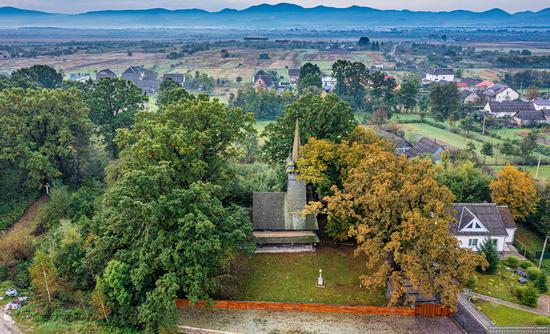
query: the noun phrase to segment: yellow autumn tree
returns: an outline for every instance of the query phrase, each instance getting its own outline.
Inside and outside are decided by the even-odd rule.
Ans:
[[[46,298],[51,303],[53,299],[63,288],[55,267],[54,266],[50,257],[44,251],[37,251],[33,259],[33,263],[29,268],[29,272],[32,284],[35,290],[36,295]]]
[[[522,219],[535,212],[539,198],[538,200],[537,192],[534,179],[526,172],[521,171],[507,164],[500,173],[498,173],[497,177],[490,185],[492,199],[496,204],[508,206],[514,219]]]
[[[328,140],[321,140],[314,138],[310,138],[307,144],[302,147],[300,151],[300,159],[298,162],[298,168],[300,172],[300,178],[308,184],[313,185],[316,191],[321,197],[327,195],[332,194],[330,189],[334,185],[340,186],[343,180],[347,175],[350,169],[354,167],[369,154],[373,154],[380,151],[393,151],[392,144],[381,137],[377,136],[375,131],[363,125],[359,125],[349,134],[347,138],[338,144]]]
[[[456,309],[457,295],[472,276],[477,265],[485,266],[486,262],[483,257],[465,249],[461,249],[456,238],[449,233],[449,225],[452,221],[451,213],[452,209],[453,195],[448,189],[437,184],[431,162],[415,160],[409,161],[403,156],[399,157],[375,145],[367,145],[368,152],[355,167],[350,169],[341,187],[333,186],[333,195],[327,196],[322,200],[326,205],[316,202],[308,206],[305,211],[309,213],[325,213],[328,218],[328,226],[338,227],[340,237],[345,233],[356,240],[357,246],[355,253],[365,259],[368,274],[361,277],[363,286],[368,287],[392,285],[393,289],[389,301],[391,305],[405,302],[405,284],[409,283],[424,295],[438,295],[444,304]]]

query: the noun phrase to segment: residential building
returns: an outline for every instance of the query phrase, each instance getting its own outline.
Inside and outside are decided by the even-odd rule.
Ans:
[[[453,205],[453,214],[454,222],[449,222],[449,230],[460,242],[461,247],[477,251],[486,238],[492,240],[499,252],[509,251],[508,245],[513,243],[516,227],[514,220],[507,206],[498,206],[493,203],[457,203]]]
[[[156,74],[152,71],[144,68],[140,66],[130,66],[127,70],[123,72],[121,78],[125,80],[130,81],[145,92],[149,94],[154,94],[159,90],[160,86],[160,80],[156,79]]]
[[[89,73],[72,73],[70,74],[69,75],[69,80],[75,81],[77,82],[84,83],[91,79],[91,77]]]
[[[517,112],[513,117],[515,124],[519,127],[536,124],[550,124],[550,108],[545,110],[523,111]]]
[[[513,101],[519,99],[520,96],[518,92],[507,86],[502,84],[494,84],[482,92],[485,101],[495,101],[499,102],[508,101]]]
[[[479,92],[481,92],[490,87],[494,85],[494,84],[492,81],[488,80],[483,80],[475,85],[475,89]]]
[[[167,73],[163,75],[163,80],[170,79],[182,86],[184,86],[185,82],[186,82],[186,78],[185,74],[179,73]]]
[[[289,83],[292,85],[296,85],[300,75],[300,69],[288,69],[288,73]]]
[[[266,72],[262,70],[259,70],[253,77],[253,83],[255,90],[268,89],[274,86],[272,76]]]
[[[333,77],[327,76],[323,77],[322,78],[322,89],[327,92],[333,92],[335,88],[337,83],[337,79]]]
[[[378,129],[377,132],[378,135],[383,137],[394,144],[395,150],[396,155],[400,155],[403,154],[411,148],[411,145],[403,138],[389,131]]]
[[[471,90],[465,89],[460,92],[460,97],[463,103],[466,104],[478,104],[481,100],[480,96],[473,91]]]
[[[454,70],[449,68],[435,68],[428,72],[424,73],[423,78],[423,84],[435,83],[440,82],[453,82],[455,78]]]
[[[537,98],[532,101],[534,106],[536,110],[550,110],[550,100],[546,99]]]
[[[445,149],[445,147],[434,140],[424,137],[423,137],[409,149],[405,153],[408,158],[423,157],[427,156],[431,158],[435,162],[441,161],[441,155]]]
[[[96,73],[96,81],[98,81],[103,78],[108,78],[113,79],[117,77],[117,76],[112,70],[108,69],[103,69]]]
[[[493,101],[489,101],[485,106],[483,110],[494,116],[498,118],[504,117],[508,117],[512,118],[519,112],[532,112],[536,111],[534,106],[532,102],[514,101],[505,101],[501,102]]]

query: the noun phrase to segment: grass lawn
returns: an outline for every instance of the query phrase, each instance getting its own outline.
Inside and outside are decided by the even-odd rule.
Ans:
[[[503,305],[495,304],[490,302],[484,301],[478,301],[476,304],[478,308],[496,325],[501,326],[521,326],[536,325],[535,320],[536,318],[540,317],[540,315],[522,310],[508,307]]]
[[[522,285],[517,281],[519,276],[508,270],[504,265],[500,264],[497,270],[494,274],[488,275],[477,273],[474,274],[476,279],[476,285],[472,290],[481,294],[494,297],[516,303],[520,302],[513,294],[514,289]]]
[[[515,239],[520,242],[527,247],[529,251],[533,251],[542,250],[544,242],[544,237],[534,229],[527,225],[520,222],[516,222],[517,229],[515,235]]]
[[[550,179],[550,165],[541,165],[539,171],[538,177],[537,179],[539,180]],[[528,171],[531,175],[533,177],[535,177],[536,171],[536,166],[515,166],[516,168],[524,171]],[[496,173],[500,172],[503,168],[505,166],[490,166]]]
[[[316,252],[308,253],[274,254],[254,254],[237,258],[233,263],[231,276],[223,280],[217,297],[231,300],[289,302],[320,303],[354,305],[385,305],[384,289],[380,288],[368,290],[360,287],[360,276],[366,274],[364,264],[361,258],[353,257],[351,248],[342,248],[320,247]],[[320,268],[327,283],[325,288],[316,288],[316,282]]]
[[[427,137],[433,140],[434,139],[459,149],[465,149],[468,142],[472,141],[478,146],[482,145],[480,143],[470,139],[468,139],[458,134],[453,133],[445,129],[441,129],[424,123],[408,123],[401,126],[405,132],[405,136],[413,142],[415,142],[422,137]]]

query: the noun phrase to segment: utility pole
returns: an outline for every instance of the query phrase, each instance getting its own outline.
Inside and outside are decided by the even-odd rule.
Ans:
[[[485,135],[485,127],[486,115],[484,115],[483,120],[482,135]]]
[[[540,166],[542,155],[541,153],[539,156],[539,157],[538,161],[537,166],[535,177],[535,179],[538,179],[538,177]]]
[[[542,262],[544,255],[545,249],[547,244],[548,238],[548,234],[545,238],[544,244],[543,247],[539,261],[538,266],[539,270],[541,267]]]

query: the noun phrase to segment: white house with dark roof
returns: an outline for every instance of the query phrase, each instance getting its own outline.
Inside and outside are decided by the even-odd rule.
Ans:
[[[511,88],[505,85],[501,84],[494,84],[483,91],[483,94],[485,101],[495,101],[499,102],[508,101],[513,101],[519,99],[520,94]]]
[[[427,84],[437,82],[453,82],[455,78],[454,70],[449,68],[435,68],[428,72],[425,72],[423,76],[423,84]]]
[[[508,245],[513,243],[516,229],[516,226],[509,209],[507,206],[499,206],[494,203],[455,203],[453,207],[453,214],[454,222],[450,222],[449,226],[449,230],[460,242],[461,247],[470,249],[477,251],[486,238],[493,240],[498,251],[503,252],[508,250]]]
[[[532,102],[536,110],[550,110],[550,99],[546,99],[536,98],[538,99],[534,99]]]

